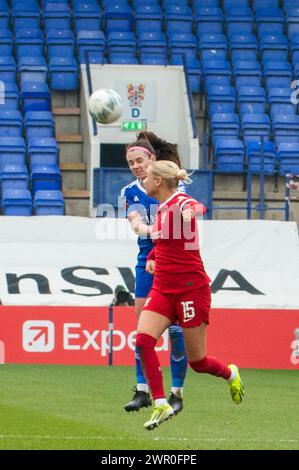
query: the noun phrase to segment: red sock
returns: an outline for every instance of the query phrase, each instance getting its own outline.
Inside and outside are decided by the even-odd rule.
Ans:
[[[149,335],[145,334],[137,334],[136,341],[136,346],[138,350],[140,357],[142,368],[144,372],[154,400],[160,398],[165,398],[165,394],[163,386],[163,378],[161,369],[157,354],[154,349],[157,341]]]
[[[219,377],[221,377],[227,380],[230,378],[231,374],[231,370],[217,359],[213,357],[205,356],[207,357],[205,357],[199,361],[190,363],[190,365],[192,369],[199,373],[206,373]]]

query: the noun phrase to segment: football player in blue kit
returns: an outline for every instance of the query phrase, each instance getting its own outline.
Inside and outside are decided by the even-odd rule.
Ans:
[[[155,160],[171,160],[181,167],[180,159],[175,145],[169,143],[150,132],[142,131],[137,136],[137,140],[127,147],[126,158],[130,169],[136,180],[122,189],[121,194],[127,209],[127,216],[135,233],[139,235],[138,240],[139,251],[135,271],[136,275],[135,298],[135,310],[138,321],[147,296],[152,286],[153,276],[145,271],[147,256],[154,246],[150,235],[150,227],[153,223],[158,205],[157,201],[147,195],[142,183],[146,176],[146,168]],[[183,408],[183,387],[187,369],[187,360],[182,329],[179,325],[172,324],[169,328],[169,334],[171,346],[170,367],[171,367],[172,385],[168,400],[169,404],[173,407],[175,414],[179,413]],[[136,376],[137,382],[133,398],[123,407],[127,411],[137,411],[141,408],[151,406],[151,399],[147,382],[142,370],[138,353],[135,349],[136,369]],[[144,224],[149,227],[144,232]],[[184,187],[180,186],[180,191],[184,191]],[[143,227],[143,233],[139,227]]]

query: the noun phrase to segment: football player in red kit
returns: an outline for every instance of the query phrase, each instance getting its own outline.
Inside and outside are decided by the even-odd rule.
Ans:
[[[209,316],[211,300],[209,281],[200,255],[196,215],[203,215],[204,207],[189,196],[177,191],[179,181],[190,182],[186,170],[180,169],[175,163],[168,161],[158,161],[148,166],[146,179],[144,183],[147,194],[160,202],[156,221],[152,229],[154,247],[147,257],[147,271],[154,275],[154,281],[146,301],[138,323],[136,343],[155,405],[150,418],[143,426],[148,430],[153,429],[174,415],[173,409],[167,402],[163,386],[163,378],[159,361],[154,348],[159,338],[170,324],[176,322],[183,328],[185,343],[189,364],[196,373],[208,373],[227,380],[233,401],[237,404],[241,403],[244,393],[244,389],[237,366],[233,364],[227,366],[215,358],[206,355],[206,328],[209,323]]]

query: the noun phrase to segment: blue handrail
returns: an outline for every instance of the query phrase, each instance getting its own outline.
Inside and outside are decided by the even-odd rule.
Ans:
[[[192,95],[188,78],[187,69],[187,61],[185,55],[186,54],[182,54],[183,65],[185,77],[187,92],[189,106],[190,112],[191,122],[192,124],[193,138],[196,138],[198,134],[197,131],[193,106]]]
[[[93,50],[91,49],[89,50],[85,50],[84,53],[85,53],[86,65],[87,79],[88,85],[89,97],[91,96],[93,92],[90,67],[89,55]],[[97,126],[95,121],[93,118],[93,134],[96,135],[97,135]]]

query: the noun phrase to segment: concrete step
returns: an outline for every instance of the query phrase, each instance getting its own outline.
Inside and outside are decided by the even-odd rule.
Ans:
[[[60,151],[60,163],[75,163],[82,162],[83,158],[83,136],[80,134],[57,134],[56,137]]]
[[[90,193],[88,190],[68,189],[63,191],[64,196],[65,200],[66,211],[66,215],[88,217],[89,215],[89,203]]]
[[[65,107],[56,107],[52,109],[54,116],[55,120],[55,124],[56,134],[60,135],[63,134],[80,134],[80,107],[73,107],[69,108]]]
[[[62,92],[52,91],[51,94],[51,98],[52,110],[56,107],[77,107],[79,104],[79,89],[78,91],[66,92]]]
[[[78,190],[85,190],[87,181],[86,164],[82,162],[72,163],[61,163],[60,166],[62,173],[63,190],[68,190],[74,188]]]

